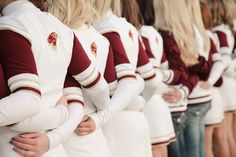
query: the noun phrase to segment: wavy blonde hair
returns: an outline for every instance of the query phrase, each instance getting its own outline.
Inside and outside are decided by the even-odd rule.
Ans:
[[[93,6],[95,2],[92,0],[47,0],[48,2],[48,12],[52,13],[55,16],[65,24],[71,28],[77,28],[86,23],[87,24],[93,24],[98,18],[98,13],[94,10],[94,6]]]
[[[156,20],[155,25],[158,28],[165,30],[170,31],[173,35],[181,52],[181,57],[184,62],[187,66],[191,66],[197,64],[199,55],[198,53],[197,46],[195,39],[195,36],[190,18],[188,15],[188,11],[185,5],[185,4],[184,0],[155,0],[154,3]]]
[[[113,13],[117,15],[117,16],[121,16],[121,5],[120,0],[94,0],[95,2],[95,8],[97,12],[98,12],[101,17],[101,18],[105,16],[110,8],[111,10],[112,8]]]
[[[186,1],[186,5],[189,12],[190,16],[192,20],[192,23],[195,24],[195,25],[199,31],[203,39],[204,43],[204,49],[206,53],[209,53],[210,47],[210,41],[208,35],[206,33],[205,27],[203,23],[202,15],[200,5],[200,1],[198,0],[184,0]]]

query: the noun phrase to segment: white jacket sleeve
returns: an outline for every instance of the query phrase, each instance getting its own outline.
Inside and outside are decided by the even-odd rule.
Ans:
[[[40,113],[31,117],[21,121],[18,123],[12,126],[10,126],[11,129],[20,132],[31,132],[36,131],[38,132],[53,129],[57,127],[63,123],[68,117],[68,112],[67,108],[62,105],[59,105],[53,108],[41,108]]]
[[[18,91],[20,92],[13,93],[7,97],[4,98],[0,100],[0,126],[2,126],[11,125],[19,122],[20,121],[37,114],[40,112],[40,97],[37,96],[28,92],[22,91]]]
[[[76,128],[82,120],[84,113],[83,106],[79,104],[70,104],[68,108],[69,113],[69,117],[62,125],[55,129],[52,129],[54,130],[48,132],[47,135],[49,139],[50,143],[50,149],[52,149],[66,141],[67,138],[74,132]]]
[[[83,86],[84,90],[86,93],[91,99],[99,111],[105,109],[110,100],[109,95],[109,88],[108,84],[105,80],[92,64],[90,64],[90,65],[86,70],[79,74],[74,76],[73,77]]]
[[[119,112],[123,110],[130,104],[132,100],[137,94],[139,89],[136,79],[123,79],[118,82],[118,85],[112,97],[109,105],[105,110],[101,110],[97,112],[90,115],[89,115],[94,121],[96,125],[96,128],[100,128],[102,126],[110,119],[113,114]]]
[[[208,80],[208,82],[209,82],[211,86],[213,86],[221,76],[224,70],[224,66],[223,62],[219,61],[217,62],[215,62],[212,67],[211,70]]]

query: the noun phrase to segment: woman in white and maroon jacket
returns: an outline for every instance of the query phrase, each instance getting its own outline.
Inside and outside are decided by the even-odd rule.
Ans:
[[[224,70],[224,65],[220,53],[218,52],[219,48],[219,42],[217,37],[210,31],[212,27],[212,16],[211,12],[206,3],[202,2],[200,3],[201,9],[202,17],[204,25],[207,30],[207,33],[211,41],[211,47],[209,57],[211,57],[209,61],[211,62],[212,66],[210,74],[208,78],[208,83],[211,87],[212,103],[211,101],[212,106],[210,110],[207,114],[205,120],[206,129],[205,144],[205,156],[208,157],[212,157],[214,156],[212,148],[213,144],[213,134],[215,134],[216,130],[222,130],[223,125],[221,125],[223,121],[224,117],[223,100],[223,98],[218,87],[222,84],[222,80],[221,76]],[[218,137],[217,141],[221,141],[222,145],[221,146],[215,144],[219,143],[220,142],[214,143],[217,148],[217,149],[221,149],[222,154],[224,153],[226,157],[227,155],[227,150],[226,145],[224,145],[226,139],[224,135],[220,135],[222,136],[216,136]]]
[[[185,98],[187,98],[197,84],[199,80],[199,75],[195,72],[190,72],[191,68],[199,66],[199,57],[198,50],[195,39],[195,35],[192,28],[192,24],[190,18],[186,15],[188,15],[187,8],[185,8],[185,1],[182,0],[177,2],[177,1],[164,0],[162,1],[156,1],[156,14],[157,18],[156,25],[160,30],[159,31],[162,36],[164,45],[164,51],[167,59],[169,63],[169,68],[172,73],[172,79],[170,79],[166,82],[174,85],[177,83],[178,85],[181,84],[181,88],[185,90]],[[176,143],[172,147],[172,154],[170,151],[170,156],[176,156],[175,153],[182,157],[189,151],[193,151],[193,156],[198,154],[191,148],[186,148],[185,142],[186,138],[191,140],[194,135],[197,139],[201,138],[199,136],[202,129],[204,129],[204,125],[203,120],[207,110],[209,109],[209,105],[204,106],[200,107],[199,112],[195,119],[193,116],[189,116],[189,114],[195,113],[195,108],[190,107],[189,111],[187,113],[187,122],[187,128],[182,129],[180,133],[179,138]],[[191,120],[196,122],[192,124],[197,127],[193,129],[196,133],[190,133],[186,136],[186,130],[193,127],[189,124]],[[199,148],[199,143],[196,147]],[[186,18],[180,18],[184,16]],[[200,122],[203,125],[199,125]]]
[[[220,89],[221,92],[224,99],[225,118],[223,123],[224,133],[227,137],[227,143],[224,143],[229,149],[231,157],[236,155],[236,150],[234,149],[236,144],[234,140],[233,139],[233,124],[232,126],[233,118],[233,113],[235,110],[236,105],[235,104],[235,95],[232,93],[235,93],[236,87],[234,76],[234,72],[231,72],[230,68],[232,64],[232,55],[234,44],[234,37],[232,32],[233,22],[229,6],[228,7],[227,1],[218,0],[214,1],[207,1],[211,9],[211,11],[213,15],[213,27],[212,29],[214,33],[216,33],[219,40],[220,45],[219,52],[221,55],[223,60],[225,71],[224,69],[223,78],[223,83]]]
[[[6,118],[1,121],[5,125],[14,124],[9,127],[1,126],[0,137],[1,135],[0,148],[0,155],[8,157],[15,156],[41,156],[50,149],[44,156],[67,156],[62,147],[60,146],[67,136],[72,133],[83,117],[83,101],[81,93],[80,84],[70,83],[77,80],[85,90],[89,93],[94,102],[99,100],[101,109],[109,100],[109,96],[98,93],[108,92],[108,86],[100,74],[91,63],[78,40],[70,29],[65,26],[50,14],[42,12],[27,0],[13,1],[1,1],[0,5],[3,17],[0,18],[1,40],[1,60],[4,70],[6,78],[8,81],[10,90],[15,93],[1,100],[1,109],[4,108],[3,113]],[[63,94],[63,85],[68,88],[64,92],[69,104],[67,109],[61,105],[56,107],[57,101]],[[31,131],[46,132],[46,134],[36,133],[31,133],[23,134]],[[37,1],[39,5],[43,1]],[[71,81],[72,75],[75,80]],[[68,76],[65,83],[66,74]],[[18,136],[19,133],[23,133],[19,136]]]
[[[95,17],[99,17],[93,7],[93,1],[75,0],[61,0],[57,1],[51,1],[49,5],[49,11],[51,12],[66,24],[71,27],[82,44],[88,56],[104,76],[108,84],[109,82],[111,102],[106,110],[96,110],[96,108],[86,96],[84,92],[85,110],[86,114],[90,117],[93,125],[89,124],[88,120],[81,123],[76,130],[77,135],[75,134],[68,138],[68,140],[63,144],[69,156],[81,156],[108,157],[110,156],[105,139],[101,130],[101,128],[112,116],[114,111],[120,111],[127,107],[133,97],[136,97],[138,93],[138,88],[136,88],[138,84],[134,71],[129,68],[130,64],[126,55],[121,51],[114,52],[107,39],[103,36],[92,26],[96,21]],[[86,12],[82,12],[77,8],[71,7],[85,3],[87,8]],[[64,9],[59,12],[60,6]],[[87,143],[93,143],[90,147]],[[119,76],[119,80],[117,79],[117,75]],[[142,105],[139,109],[143,109]],[[72,4],[70,5],[64,5],[66,4]],[[88,16],[84,16],[85,13]],[[66,17],[65,15],[70,15]]]
[[[101,3],[101,1],[97,1],[97,10],[100,10],[102,16],[102,20],[96,25],[97,30],[107,37],[110,42],[114,52],[122,52],[127,55],[129,60],[131,64],[131,68],[139,73],[145,81],[145,87],[144,91],[149,91],[150,94],[146,96],[151,98],[158,85],[158,80],[155,71],[152,66],[143,48],[137,31],[134,26],[127,22],[126,19],[116,16],[109,8],[115,3],[119,3],[119,1],[111,1],[108,7]],[[123,130],[118,136],[114,138],[115,144],[111,144],[112,147],[118,147],[113,149],[114,153],[113,155],[118,156],[147,156],[151,156],[150,147],[150,141],[148,132],[146,124],[144,116],[142,121],[139,117],[141,123],[137,124],[132,121],[142,115],[143,117],[143,113],[135,111],[123,111],[112,119],[114,129],[120,130],[123,125]],[[139,143],[127,139],[135,138],[139,140],[141,136],[145,141]],[[124,118],[117,119],[126,112],[126,119],[122,122],[120,121]],[[127,125],[132,122],[132,128],[128,129]],[[114,131],[113,135],[117,135],[117,131]],[[135,128],[139,128],[137,132],[136,133]],[[129,12],[132,10],[122,10]],[[143,130],[141,135],[140,130]],[[115,7],[120,6],[116,4]],[[115,145],[120,144],[119,147]],[[126,133],[122,132],[126,130]],[[111,127],[111,123],[109,126]],[[111,138],[107,141],[111,140]]]

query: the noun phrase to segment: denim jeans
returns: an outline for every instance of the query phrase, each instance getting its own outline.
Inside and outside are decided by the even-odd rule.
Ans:
[[[185,125],[186,125],[183,131],[184,140],[180,140],[182,147],[183,145],[184,153],[182,157],[204,157],[205,152],[204,143],[205,129],[205,125],[204,121],[206,114],[209,110],[211,108],[211,104],[210,103],[206,103],[208,104],[205,104],[197,106],[189,106],[186,115],[186,121]]]
[[[184,113],[179,113],[181,114],[176,114],[172,115],[172,120],[173,122],[176,135],[176,141],[172,142],[169,146],[168,144],[168,157],[182,157],[182,153],[180,152],[183,152],[182,148],[184,148],[180,145],[183,143],[179,142],[184,140],[183,134],[183,130],[185,126],[186,116],[186,114]]]

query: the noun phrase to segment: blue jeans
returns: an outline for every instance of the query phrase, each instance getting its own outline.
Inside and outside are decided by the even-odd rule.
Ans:
[[[180,153],[184,151],[182,149],[181,142],[179,141],[183,141],[183,132],[185,125],[186,118],[186,114],[184,113],[179,113],[181,114],[176,114],[172,115],[172,120],[173,122],[176,135],[176,141],[175,141],[168,145],[168,157],[182,157],[182,153]]]
[[[204,121],[206,114],[209,110],[211,108],[211,104],[210,103],[206,103],[208,104],[205,104],[197,106],[189,106],[186,115],[187,117],[185,125],[186,125],[183,132],[184,140],[180,140],[182,147],[183,145],[184,153],[182,157],[204,157],[205,152],[204,143],[205,129],[205,125]]]

